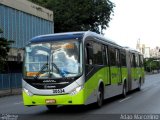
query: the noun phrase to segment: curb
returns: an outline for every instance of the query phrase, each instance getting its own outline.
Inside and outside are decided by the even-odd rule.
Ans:
[[[20,88],[16,89],[10,89],[0,90],[0,97],[2,97],[14,95],[18,95],[22,94],[22,89]]]

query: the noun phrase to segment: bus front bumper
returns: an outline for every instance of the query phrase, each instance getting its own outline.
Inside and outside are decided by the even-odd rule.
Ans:
[[[74,95],[69,94],[61,95],[46,95],[48,96],[44,95],[46,96],[42,95],[30,95],[32,96],[28,95],[24,90],[23,93],[23,97],[24,105],[28,106],[37,105],[83,105],[85,104],[84,99],[84,93],[83,95],[84,91],[82,89],[80,92]]]

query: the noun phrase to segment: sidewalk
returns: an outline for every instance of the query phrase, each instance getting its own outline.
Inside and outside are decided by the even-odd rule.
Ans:
[[[22,89],[20,88],[16,89],[12,89],[0,90],[0,97],[11,95],[17,95],[22,93]]]
[[[160,71],[155,70],[151,72],[145,72],[146,76],[147,75],[159,74],[160,72]]]

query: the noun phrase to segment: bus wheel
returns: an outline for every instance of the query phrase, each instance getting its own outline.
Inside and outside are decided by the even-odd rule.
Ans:
[[[124,83],[122,92],[122,96],[124,99],[127,95],[126,88],[126,83]]]
[[[140,78],[138,85],[138,89],[136,90],[141,91],[141,80]]]
[[[57,109],[57,105],[47,105],[45,106],[49,109],[47,110],[53,111]]]
[[[97,107],[100,108],[102,106],[104,97],[103,92],[103,88],[101,86],[98,91],[97,98]]]

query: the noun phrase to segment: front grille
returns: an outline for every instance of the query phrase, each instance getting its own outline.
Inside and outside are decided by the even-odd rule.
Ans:
[[[36,88],[39,89],[61,89],[69,85],[69,83],[63,84],[47,83],[32,83],[29,85],[31,85]]]
[[[27,83],[34,87],[38,89],[61,89],[67,86],[76,80],[78,78],[69,78],[65,79],[56,79],[52,80],[40,79],[24,79]],[[46,82],[46,81],[50,81],[51,82]]]

